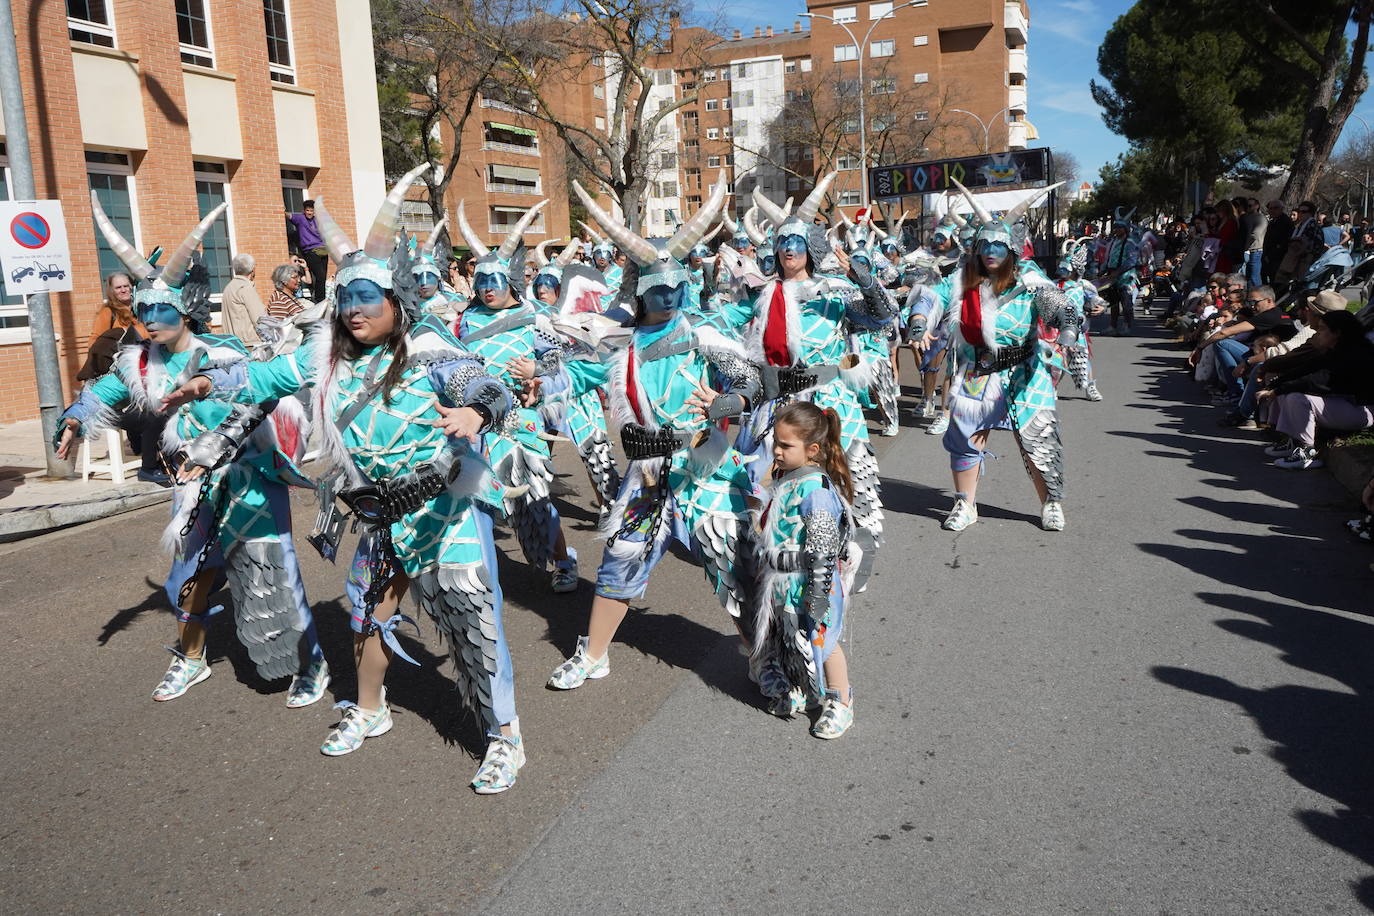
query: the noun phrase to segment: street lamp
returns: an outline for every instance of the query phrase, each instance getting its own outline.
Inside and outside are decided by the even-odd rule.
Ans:
[[[867,207],[869,202],[867,176],[866,110],[865,98],[866,94],[863,65],[869,39],[880,22],[893,17],[898,10],[925,2],[925,0],[909,0],[873,20],[861,44],[854,33],[846,24],[824,14],[802,13],[801,16],[811,19],[817,18],[824,19],[843,29],[855,46],[857,54],[859,101],[859,126],[861,150],[861,198],[862,206]]]
[[[955,108],[949,109],[953,112],[962,113],[974,118],[983,129],[984,135],[983,153],[986,155],[990,152],[990,129],[996,118],[1010,111],[1010,107],[1008,106],[995,114],[992,118],[985,122],[975,114],[969,111],[963,109]]]

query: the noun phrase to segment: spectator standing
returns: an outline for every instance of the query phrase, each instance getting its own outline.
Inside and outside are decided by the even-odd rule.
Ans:
[[[1264,282],[1273,282],[1275,276],[1287,251],[1288,243],[1292,235],[1294,224],[1283,203],[1277,200],[1270,200],[1266,206],[1268,221],[1265,237],[1262,271]]]
[[[221,320],[224,332],[237,338],[250,349],[262,342],[257,329],[257,323],[264,313],[264,308],[253,282],[255,275],[255,260],[250,254],[238,254],[231,261],[232,278],[222,291]]]
[[[1303,277],[1312,263],[1326,248],[1321,226],[1317,216],[1315,204],[1310,201],[1303,201],[1297,209],[1298,220],[1293,228],[1282,260],[1275,275],[1275,283],[1288,284]]]
[[[272,275],[274,291],[267,304],[266,313],[273,318],[286,321],[305,310],[297,294],[301,284],[301,270],[295,264],[283,264],[274,269]]]
[[[134,285],[130,274],[121,271],[112,273],[107,276],[104,283],[104,299],[96,314],[88,340],[88,349],[95,346],[97,341],[107,332],[114,330],[122,330],[135,327],[141,336],[144,330],[134,317],[132,306]]]
[[[311,289],[313,301],[320,302],[325,298],[328,261],[328,252],[323,240],[322,232],[317,225],[314,200],[305,200],[300,214],[287,213],[287,220],[295,227],[299,245],[300,255],[305,261],[312,279]]]
[[[472,281],[475,274],[476,260],[470,255],[462,261],[461,268],[451,283],[453,290],[459,297],[464,306],[474,296]]]
[[[1245,274],[1248,285],[1254,287],[1262,284],[1262,264],[1267,225],[1266,217],[1261,211],[1259,200],[1255,198],[1239,198],[1235,199],[1244,208],[1239,221],[1239,235],[1242,240],[1243,260],[1240,270]]]
[[[1242,251],[1239,225],[1235,208],[1230,200],[1221,200],[1216,207],[1218,222],[1215,232],[1220,244],[1215,270],[1229,274],[1240,269]]]

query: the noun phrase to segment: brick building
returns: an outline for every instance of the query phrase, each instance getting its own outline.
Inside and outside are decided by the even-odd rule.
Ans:
[[[177,245],[201,215],[226,200],[230,210],[206,238],[204,249],[215,292],[228,280],[231,256],[243,251],[257,258],[259,293],[270,295],[270,269],[288,258],[282,204],[298,209],[301,199],[323,196],[342,227],[361,235],[384,194],[369,0],[68,0],[65,6],[35,0],[13,0],[21,73],[38,197],[62,199],[72,251],[75,289],[51,296],[59,353],[68,392],[84,357],[105,274],[121,267],[95,231],[88,198],[94,188],[113,221],[141,251]],[[18,297],[0,298],[0,423],[35,416],[37,406],[26,313]],[[10,194],[8,162],[4,160],[3,194]]]

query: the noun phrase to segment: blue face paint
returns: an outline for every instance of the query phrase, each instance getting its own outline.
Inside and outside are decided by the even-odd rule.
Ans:
[[[786,253],[801,254],[806,254],[808,250],[807,241],[805,237],[797,235],[790,235],[779,238],[775,244],[776,255],[781,256]]]
[[[867,270],[871,272],[872,268],[872,262],[868,255],[864,254],[856,254],[851,257],[851,260],[855,263],[859,264]]]
[[[370,280],[359,278],[351,281],[338,291],[338,313],[340,318],[346,318],[351,314],[358,311],[366,318],[378,318],[385,312],[386,306],[385,291],[377,284]]]
[[[426,271],[416,275],[416,281],[418,286],[423,287],[432,286],[437,287],[439,283],[439,277],[437,273],[430,271]]]
[[[473,288],[476,293],[482,293],[488,290],[501,291],[507,289],[507,280],[504,275],[496,273],[477,273],[473,280]]]
[[[548,274],[538,274],[534,280],[532,286],[536,293],[542,288],[549,289],[557,293],[560,288],[560,283],[558,279]]]
[[[686,285],[680,284],[672,287],[660,285],[651,287],[643,292],[641,297],[645,313],[674,311],[681,306]]]
[[[135,314],[139,321],[150,331],[167,330],[175,330],[181,327],[183,320],[182,316],[171,304],[164,302],[142,303],[135,306]]]
[[[776,257],[772,255],[767,255],[759,257],[759,265],[761,270],[765,275],[775,272],[776,268]]]
[[[751,242],[746,238],[737,238],[731,240],[731,246],[739,252],[743,253],[751,246]]]
[[[1010,255],[1010,247],[1005,242],[981,242],[978,248],[978,253],[980,256],[991,257],[1003,260]]]

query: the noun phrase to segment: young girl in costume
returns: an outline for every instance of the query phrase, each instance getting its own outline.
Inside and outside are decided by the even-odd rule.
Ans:
[[[776,658],[793,688],[772,701],[769,711],[785,717],[819,704],[821,711],[810,732],[820,739],[838,739],[853,723],[852,695],[846,658],[839,644],[845,613],[846,591],[839,568],[849,551],[853,525],[850,509],[853,484],[841,437],[841,420],[836,412],[801,400],[782,407],[775,417],[773,435],[773,477],[759,520],[756,545],[760,575],[754,656]]]

